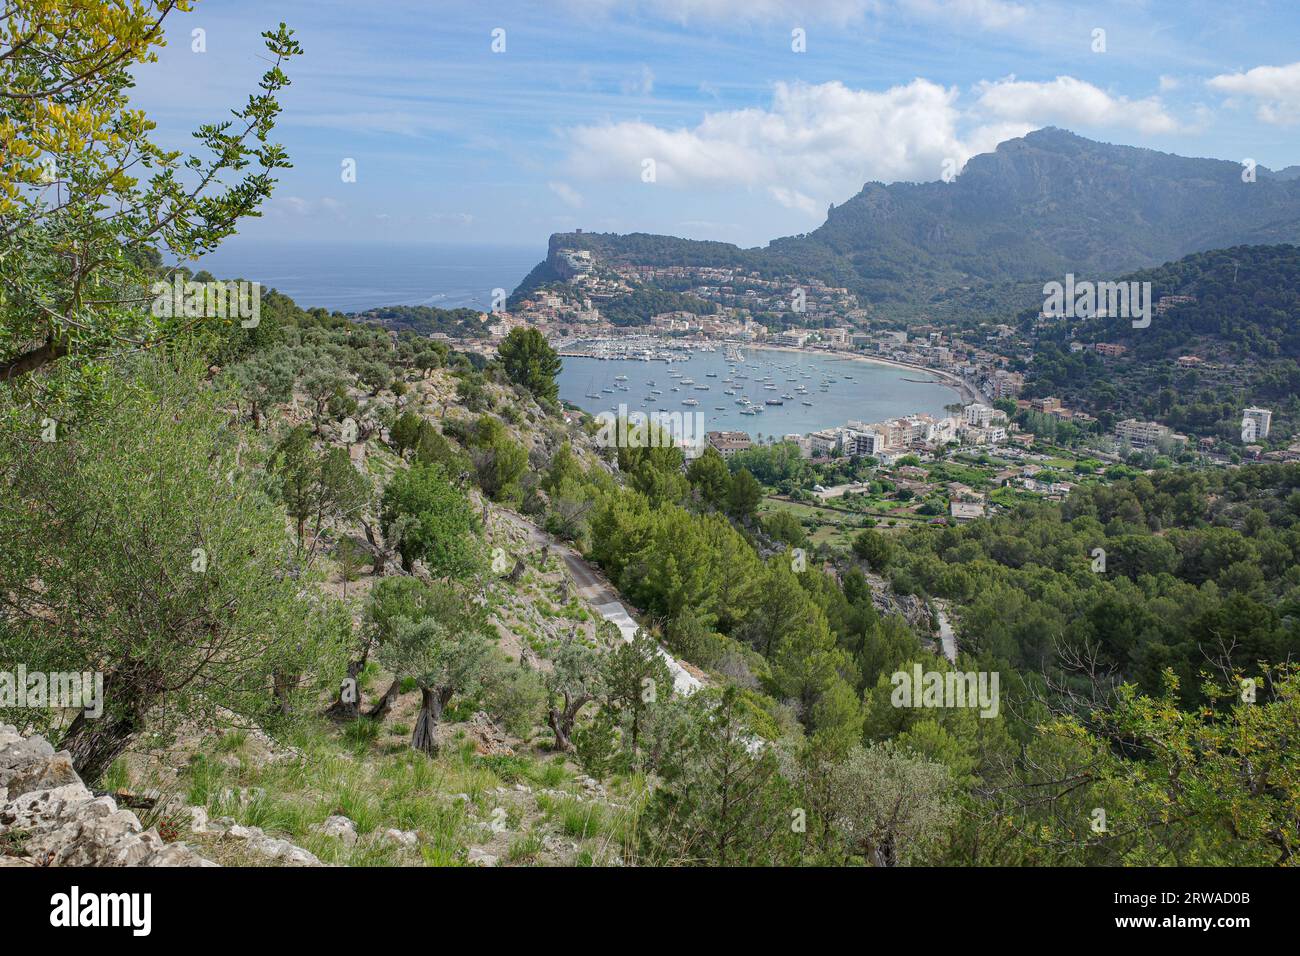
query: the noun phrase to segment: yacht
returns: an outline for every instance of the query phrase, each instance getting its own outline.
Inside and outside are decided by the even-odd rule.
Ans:
[[[689,398],[682,401],[681,405],[688,406],[699,406],[699,401],[693,398]]]

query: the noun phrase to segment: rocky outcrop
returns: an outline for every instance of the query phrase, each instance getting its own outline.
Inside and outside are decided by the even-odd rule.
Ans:
[[[514,751],[509,744],[509,738],[483,710],[474,713],[464,728],[466,735],[473,743],[477,753],[489,756],[506,756],[513,755]]]
[[[77,776],[67,752],[56,752],[44,737],[22,737],[13,726],[0,725],[0,866],[216,866],[184,843],[166,843],[154,828],[145,830],[133,812],[119,808],[112,797],[94,795]]]
[[[196,834],[209,834],[222,841],[239,841],[248,853],[265,858],[279,865],[298,867],[315,867],[324,865],[313,853],[286,840],[267,835],[260,827],[239,825],[232,817],[226,816],[210,821],[205,807],[194,806],[189,808],[191,816],[191,831]]]
[[[899,594],[893,591],[888,581],[878,575],[868,572],[865,576],[871,589],[874,608],[881,614],[886,616],[893,615],[901,616],[923,639],[934,632],[936,625],[932,618],[930,609],[926,602],[914,595]]]

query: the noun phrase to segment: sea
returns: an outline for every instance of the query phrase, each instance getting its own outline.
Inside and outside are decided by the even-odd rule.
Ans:
[[[488,310],[494,288],[510,292],[547,254],[545,246],[456,245],[414,242],[281,241],[234,238],[189,267],[194,270],[205,269],[220,279],[246,279],[288,295],[304,308],[322,307],[332,311],[355,312],[391,305],[422,305],[446,308],[468,307]]]

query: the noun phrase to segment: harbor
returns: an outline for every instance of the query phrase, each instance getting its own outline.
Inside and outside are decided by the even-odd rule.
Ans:
[[[568,342],[558,349],[565,362],[559,378],[560,397],[588,412],[699,413],[707,430],[746,431],[756,440],[778,439],[786,434],[806,434],[853,420],[875,421],[921,412],[939,416],[959,397],[956,386],[942,381],[916,381],[916,369],[862,361],[835,352],[760,348],[721,343],[693,343],[650,336],[632,336],[617,339]]]

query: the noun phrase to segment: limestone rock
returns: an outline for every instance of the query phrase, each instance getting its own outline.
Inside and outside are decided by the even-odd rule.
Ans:
[[[405,831],[393,828],[390,828],[384,832],[384,838],[397,845],[403,847],[415,847],[418,843],[418,833],[415,831]]]
[[[112,796],[94,796],[74,771],[69,753],[56,751],[41,737],[22,738],[13,727],[0,725],[0,837],[11,836],[7,843],[13,848],[0,858],[0,866],[215,866],[184,843],[167,843],[154,829],[144,830],[134,813],[118,807]]]
[[[341,840],[346,846],[351,847],[357,843],[358,837],[355,823],[344,815],[331,815],[323,823],[316,825],[313,829],[325,835],[335,837]]]

